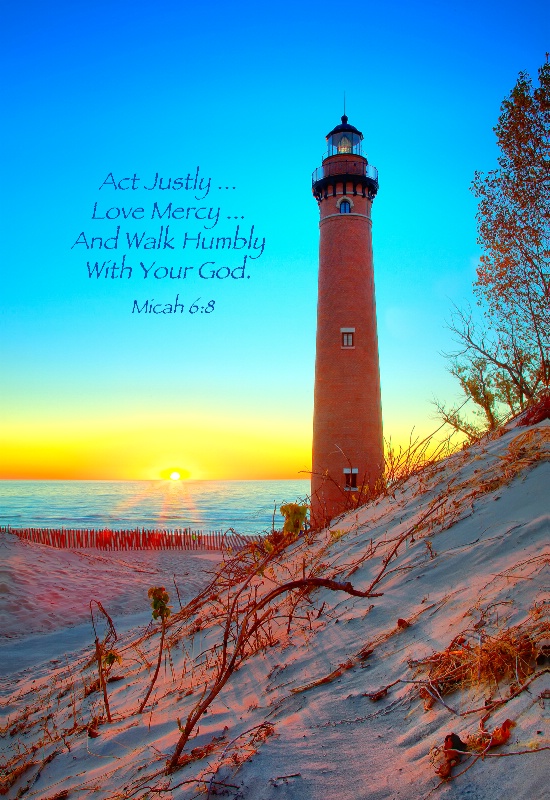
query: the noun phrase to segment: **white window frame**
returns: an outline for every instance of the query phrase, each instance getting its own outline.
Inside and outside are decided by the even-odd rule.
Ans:
[[[355,333],[355,327],[346,327],[344,328],[340,328],[341,340],[340,338],[341,344],[341,349],[350,350],[355,348],[355,341],[354,337]],[[344,343],[344,334],[352,334],[352,345],[344,344]]]
[[[343,472],[346,477],[346,484],[344,488],[345,491],[355,491],[358,489],[357,482],[358,468],[344,468]],[[355,475],[355,485],[353,485],[354,479],[353,481]],[[349,479],[349,485],[347,484]]]

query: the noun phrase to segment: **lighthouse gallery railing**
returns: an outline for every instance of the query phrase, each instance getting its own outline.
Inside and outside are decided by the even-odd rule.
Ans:
[[[369,164],[365,164],[363,161],[351,160],[340,161],[328,162],[314,170],[312,174],[312,185],[325,177],[341,175],[360,175],[371,179],[378,183],[378,172],[377,168]]]

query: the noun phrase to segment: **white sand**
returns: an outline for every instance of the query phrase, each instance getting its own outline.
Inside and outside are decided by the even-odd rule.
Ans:
[[[10,577],[3,605],[8,617],[6,653],[16,649],[20,670],[10,678],[11,696],[4,710],[11,770],[35,760],[8,791],[11,798],[27,785],[26,798],[53,798],[64,790],[72,798],[188,798],[200,795],[215,772],[212,797],[318,800],[414,800],[428,796],[490,800],[544,797],[549,756],[550,685],[548,666],[534,664],[531,685],[493,712],[485,725],[491,731],[508,717],[516,723],[509,741],[481,759],[466,758],[453,772],[472,767],[441,787],[429,757],[432,746],[443,746],[445,735],[476,733],[483,713],[462,714],[510,694],[509,677],[498,686],[479,685],[447,694],[426,711],[415,680],[425,680],[428,673],[411,663],[446,649],[461,632],[472,645],[489,640],[513,625],[548,624],[550,575],[549,422],[529,428],[515,428],[455,456],[410,481],[393,496],[345,517],[314,541],[301,540],[288,548],[279,564],[255,579],[258,596],[316,566],[316,576],[350,582],[364,591],[380,571],[391,541],[423,520],[414,537],[401,545],[377,588],[382,597],[362,598],[318,588],[301,602],[287,634],[290,594],[279,600],[279,612],[270,622],[273,645],[248,657],[214,700],[183,753],[222,737],[209,754],[166,776],[163,770],[179,736],[176,718],[185,719],[213,674],[212,647],[221,640],[220,602],[213,598],[194,617],[173,616],[169,627],[170,659],[164,658],[159,679],[143,716],[134,714],[153,674],[143,663],[155,664],[159,630],[140,641],[134,612],[144,612],[147,587],[164,584],[178,610],[172,579],[174,572],[184,603],[205,582],[196,565],[212,563],[186,554],[65,552],[6,538]],[[85,725],[104,712],[99,692],[83,697],[83,688],[95,678],[90,633],[84,650],[66,659],[71,625],[84,626],[91,596],[103,602],[119,630],[130,629],[117,644],[124,661],[112,671],[124,679],[108,685],[114,723],[99,725],[97,738],[88,738]],[[267,722],[273,724],[272,735],[253,744],[250,729]],[[399,680],[378,703],[364,696]],[[339,674],[321,684],[293,693],[344,665]],[[53,644],[52,629],[58,634],[56,663],[51,662]],[[39,632],[49,639],[42,661]],[[357,658],[362,649],[374,651],[365,660]],[[409,621],[410,627],[398,627],[399,618]]]
[[[2,615],[2,636],[18,637],[32,633],[41,633],[75,625],[90,618],[89,601],[93,598],[102,602],[113,617],[137,613],[148,608],[147,591],[150,586],[164,583],[176,602],[175,609],[179,607],[174,586],[175,581],[184,604],[200,590],[221,556],[213,552],[198,553],[186,551],[134,551],[114,552],[91,549],[72,551],[37,545],[10,533],[2,537],[0,552],[7,554],[3,559],[0,604]]]

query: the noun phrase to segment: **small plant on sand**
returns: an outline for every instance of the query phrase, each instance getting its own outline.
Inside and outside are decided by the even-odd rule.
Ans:
[[[160,669],[165,635],[166,621],[171,613],[171,607],[168,605],[169,601],[169,596],[164,587],[151,587],[148,591],[148,596],[151,600],[152,614],[154,619],[160,618],[161,622],[161,638],[159,648],[159,653],[156,668],[149,688],[137,712],[142,713],[154,686]]]
[[[122,664],[122,657],[118,651],[112,648],[104,652],[102,659],[104,674],[108,675],[112,668],[115,663]]]
[[[107,721],[111,723],[111,716],[106,683],[106,677],[115,660],[120,660],[119,654],[114,650],[112,646],[116,640],[117,636],[112,619],[99,601],[90,600],[90,611],[92,624],[95,636],[95,656],[98,668],[99,680],[99,685],[102,690]],[[93,604],[97,605],[97,609],[105,618],[107,622],[108,628],[106,635],[101,643],[97,633],[93,610]]]
[[[262,544],[256,547],[256,554],[262,557],[265,553],[272,554],[296,540],[304,527],[309,506],[295,503],[289,503],[280,506],[280,513],[286,518],[282,530],[274,530],[267,536],[263,539]]]
[[[285,518],[283,529],[283,534],[293,537],[293,539],[297,538],[303,529],[308,509],[308,505],[300,505],[296,503],[290,503],[281,506],[280,511]]]

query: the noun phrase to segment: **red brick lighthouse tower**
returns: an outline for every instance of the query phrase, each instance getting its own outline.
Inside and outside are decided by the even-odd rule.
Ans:
[[[373,269],[371,207],[378,188],[377,170],[369,164],[361,149],[362,133],[349,123],[345,114],[341,123],[327,135],[328,151],[320,167],[313,173],[312,188],[320,210],[320,236],[316,357],[313,435],[312,498],[311,521],[317,528],[361,500],[381,476],[383,469],[383,448],[381,403]]]

